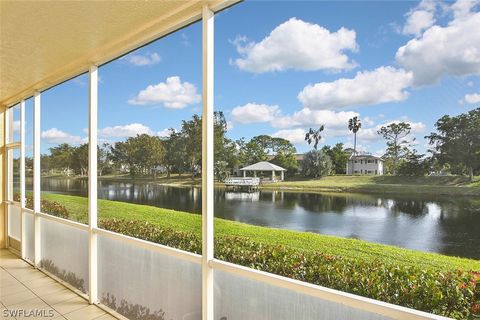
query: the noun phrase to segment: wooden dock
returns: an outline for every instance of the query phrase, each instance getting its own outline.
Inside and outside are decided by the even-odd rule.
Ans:
[[[257,190],[260,183],[260,178],[256,177],[229,177],[231,178],[226,178],[224,182],[227,189],[235,190],[248,191],[253,191]]]

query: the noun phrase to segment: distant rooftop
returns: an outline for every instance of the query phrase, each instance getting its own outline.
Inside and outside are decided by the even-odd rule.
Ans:
[[[262,161],[245,167],[240,169],[242,171],[287,171],[287,170],[279,166],[266,161]]]
[[[380,157],[368,154],[361,154],[356,156],[352,155],[351,154],[350,159],[354,158],[358,160],[367,159],[373,159],[382,160],[382,161],[384,160]]]

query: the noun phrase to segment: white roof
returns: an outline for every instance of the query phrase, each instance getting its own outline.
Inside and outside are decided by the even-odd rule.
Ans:
[[[384,160],[380,157],[368,154],[357,155],[355,156],[352,154],[349,159],[352,160],[370,159],[374,159],[383,161]]]
[[[242,171],[287,171],[287,170],[279,166],[266,161],[262,161],[245,167],[240,169]]]

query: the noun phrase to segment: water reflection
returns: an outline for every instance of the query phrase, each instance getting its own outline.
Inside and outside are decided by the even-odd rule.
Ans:
[[[318,194],[272,191],[260,191],[253,193],[225,192],[222,188],[215,191],[215,215],[222,218],[256,225],[319,233],[355,238],[419,250],[480,259],[480,200],[468,198],[450,198],[420,197],[418,195],[398,197],[354,194]],[[148,183],[135,183],[100,181],[98,187],[98,198],[150,205],[195,213],[201,213],[201,189],[192,187],[183,188],[164,186]],[[86,196],[88,187],[86,180],[60,179],[42,179],[42,191]]]

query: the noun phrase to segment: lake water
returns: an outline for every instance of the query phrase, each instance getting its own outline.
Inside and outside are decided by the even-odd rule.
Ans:
[[[253,193],[227,192],[223,189],[217,189],[215,193],[215,216],[226,219],[255,225],[355,238],[407,248],[456,256],[480,259],[480,199],[453,197],[397,196],[354,194],[322,194],[272,191],[260,191]],[[185,188],[164,186],[150,183],[134,183],[99,181],[98,190],[98,198],[129,202],[179,210],[199,214],[201,210],[201,189],[192,187]],[[63,179],[42,179],[42,191],[83,196],[87,195],[87,180]]]

